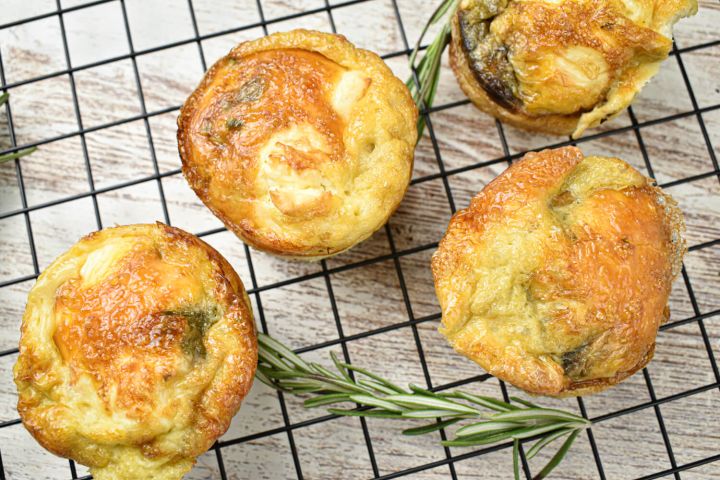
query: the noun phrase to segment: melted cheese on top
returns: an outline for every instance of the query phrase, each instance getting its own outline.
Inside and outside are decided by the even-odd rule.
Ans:
[[[26,427],[47,449],[90,466],[95,479],[131,480],[143,478],[177,480],[226,428],[251,383],[256,360],[253,322],[239,279],[215,251],[190,235],[160,224],[109,229],[87,236],[56,261],[39,278],[28,299],[15,377],[19,392],[19,411]]]
[[[679,234],[684,229],[682,215],[673,200],[627,164],[616,158],[584,157],[578,149],[571,147],[529,154],[485,187],[473,200],[469,209],[456,213],[432,261],[435,284],[443,315],[441,331],[456,349],[477,362],[490,373],[532,393],[552,395],[574,395],[595,391],[621,381],[647,363],[652,356],[657,330],[666,313],[671,284],[679,272],[685,245]]]
[[[530,116],[557,115],[578,115],[578,122],[573,136],[577,137],[586,129],[611,118],[629,105],[634,96],[657,71],[661,62],[667,57],[672,45],[671,34],[672,26],[679,18],[695,14],[698,2],[691,0],[465,0],[461,6],[466,24],[477,25],[486,21],[488,26],[479,34],[477,50],[469,54],[477,62],[476,69],[483,70],[489,54],[503,57],[514,75],[503,77],[505,84],[511,77],[513,85],[504,85],[505,91],[511,91],[523,113]],[[466,26],[465,35],[472,36],[471,27]]]
[[[220,162],[231,162],[232,169],[212,179],[211,192],[220,194],[213,201],[228,201],[227,190],[239,190],[248,179],[248,168],[256,172],[249,196],[258,199],[267,213],[278,212],[295,219],[327,214],[347,183],[343,162],[344,148],[342,140],[343,120],[333,106],[333,92],[344,73],[341,67],[316,53],[299,50],[275,50],[255,54],[245,58],[239,67],[232,64],[218,73],[220,79],[202,112],[194,121],[200,130],[207,122],[211,123],[209,140],[202,131],[196,140],[221,156]],[[251,81],[263,85],[256,98],[243,99],[243,89]],[[346,111],[352,108],[352,103],[342,97],[337,100]],[[240,128],[227,127],[232,118],[243,122]],[[213,135],[224,136],[224,143],[214,144]]]
[[[344,39],[316,32],[296,31],[241,45],[208,73],[205,81],[186,104],[180,119],[180,141],[185,173],[198,195],[230,228],[251,244],[276,253],[300,257],[322,257],[346,249],[368,236],[383,224],[400,201],[409,181],[415,135],[414,121],[415,107],[406,89],[374,54],[354,48]]]

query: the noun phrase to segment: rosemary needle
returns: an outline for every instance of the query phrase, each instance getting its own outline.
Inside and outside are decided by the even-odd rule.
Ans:
[[[432,106],[438,87],[442,57],[442,55],[451,39],[451,30],[450,21],[446,20],[441,27],[440,31],[428,46],[423,56],[416,67],[415,61],[421,48],[421,42],[430,27],[446,17],[451,18],[457,7],[459,0],[443,0],[427,22],[418,39],[409,60],[411,72],[411,76],[406,83],[419,109],[424,113]],[[418,119],[418,141],[422,136],[425,126],[425,115],[421,114]]]
[[[38,147],[32,147],[26,149],[11,153],[0,155],[0,163],[2,163],[17,159],[30,154],[34,152]],[[0,107],[7,102],[9,98],[9,93],[5,92],[6,93],[0,94]]]
[[[7,162],[30,154],[37,150],[37,147],[33,147],[11,153],[0,155],[0,163]]]
[[[403,430],[403,435],[424,435],[458,423],[465,422],[455,433],[455,438],[440,443],[445,446],[475,446],[512,441],[515,479],[519,479],[520,465],[519,456],[520,444],[525,441],[535,441],[526,457],[531,458],[555,440],[569,434],[569,436],[536,478],[545,478],[564,458],[578,434],[590,425],[589,420],[562,410],[543,408],[527,401],[513,400],[521,406],[490,397],[476,395],[461,391],[435,392],[413,385],[405,389],[365,369],[339,361],[331,352],[334,371],[314,362],[306,362],[286,346],[265,334],[259,334],[258,380],[276,389],[292,394],[311,394],[304,402],[306,409],[348,403],[350,408],[328,408],[329,413],[342,416],[372,417],[403,420],[426,419],[434,422]]]

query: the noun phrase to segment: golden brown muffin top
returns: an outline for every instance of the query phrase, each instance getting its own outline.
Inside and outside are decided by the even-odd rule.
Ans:
[[[463,0],[458,11],[463,46],[477,80],[493,100],[503,107],[533,117],[550,115],[575,117],[577,122],[573,136],[577,137],[586,129],[611,118],[629,105],[634,96],[657,71],[662,60],[666,58],[672,46],[672,25],[680,18],[694,14],[697,9],[697,0],[646,0],[636,1],[614,0]]]
[[[242,283],[227,262],[207,244],[178,229],[159,224],[111,228],[86,236],[47,268],[31,291],[23,320],[19,359],[14,372],[19,394],[18,409],[25,426],[46,449],[90,466],[96,479],[177,479],[193,465],[196,456],[202,454],[226,429],[251,385],[257,359],[254,323]]]
[[[179,120],[178,137],[184,172],[192,187],[209,208],[234,232],[254,246],[277,254],[314,259],[337,253],[364,239],[383,224],[401,200],[409,181],[416,135],[415,124],[417,111],[407,90],[376,54],[356,48],[341,36],[301,30],[296,30],[241,44],[212,67],[199,87],[184,105]]]
[[[672,199],[626,163],[616,158],[584,157],[578,148],[570,147],[527,154],[482,190],[472,201],[468,209],[456,213],[431,263],[443,315],[441,331],[459,352],[477,362],[489,372],[531,393],[554,395],[576,395],[596,391],[616,383],[643,367],[652,358],[658,326],[668,317],[667,303],[672,281],[679,272],[684,248],[682,215]]]

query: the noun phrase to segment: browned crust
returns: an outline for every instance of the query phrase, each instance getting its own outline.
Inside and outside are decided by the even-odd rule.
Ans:
[[[633,368],[619,373],[612,377],[595,379],[578,382],[573,381],[568,383],[566,387],[559,392],[550,392],[545,395],[561,398],[585,396],[600,392],[608,388],[617,384],[633,375],[645,367],[653,358],[656,344],[654,342],[650,347],[646,354]]]
[[[495,297],[488,291],[505,286],[491,282],[492,270],[499,267],[494,263],[503,253],[491,239],[488,235],[511,228],[529,233],[547,228],[534,209],[524,210],[526,204],[549,205],[567,178],[585,159],[578,148],[566,147],[526,155],[485,187],[472,201],[469,207],[454,215],[432,261],[433,277],[443,316],[443,331],[457,351],[479,364],[493,375],[533,394],[563,397],[591,394],[618,383],[644,367],[653,358],[657,328],[669,318],[667,304],[672,282],[679,272],[686,246],[681,234],[685,230],[682,215],[673,199],[629,166],[613,159],[616,170],[608,170],[608,175],[628,175],[595,179],[592,186],[613,185],[595,190],[576,208],[583,208],[579,223],[555,223],[556,233],[512,250],[516,256],[538,255],[529,270],[506,268],[518,272],[516,287],[525,288],[530,302],[568,302],[558,313],[542,317],[542,336],[552,332],[553,348],[583,339],[581,363],[593,373],[572,377],[562,362],[549,362],[550,353],[563,355],[578,346],[549,351],[523,338],[534,333],[517,334],[518,330],[533,332],[533,325],[511,320],[512,304],[507,296]],[[486,304],[504,313],[485,321],[483,314],[472,313]],[[614,366],[605,367],[605,359]]]
[[[251,247],[276,255],[296,260],[317,261],[343,252],[371,236],[377,229],[366,233],[351,245],[324,245],[308,247],[301,242],[264,234],[255,227],[252,221],[234,221],[210,200],[206,179],[198,168],[189,131],[191,120],[197,112],[201,101],[220,70],[230,61],[238,61],[250,54],[284,48],[297,48],[319,53],[336,62],[344,61],[363,66],[368,73],[373,76],[373,82],[383,81],[392,86],[392,94],[401,96],[401,101],[394,106],[403,111],[412,111],[411,131],[416,133],[414,126],[417,121],[418,112],[410,93],[378,55],[370,51],[357,48],[342,35],[300,29],[274,34],[257,40],[244,42],[238,45],[226,56],[217,61],[205,74],[199,85],[183,104],[178,117],[177,141],[182,164],[182,172],[190,185],[201,200],[230,230]],[[378,228],[382,227],[399,207],[400,201],[396,201],[384,214]],[[409,186],[410,175],[399,198],[403,197]],[[409,172],[413,172],[413,159],[412,152],[409,158]],[[414,146],[416,137],[411,142]]]
[[[252,385],[257,362],[257,337],[250,303],[240,278],[229,263],[213,248],[198,238],[182,230],[158,222],[154,225],[134,225],[110,228],[87,235],[62,255],[42,273],[29,295],[28,304],[21,328],[20,351],[14,370],[14,379],[18,389],[18,411],[25,427],[42,446],[56,455],[73,459],[92,468],[102,468],[113,462],[122,463],[123,449],[116,453],[115,448],[130,448],[139,450],[147,459],[155,459],[177,471],[177,464],[193,465],[195,457],[206,451],[226,430]],[[206,332],[203,338],[208,354],[221,361],[204,391],[196,398],[191,423],[179,425],[183,433],[170,448],[162,436],[145,438],[136,445],[94,440],[78,432],[87,425],[78,425],[71,406],[62,402],[65,397],[55,390],[63,388],[66,366],[57,358],[58,340],[54,335],[49,339],[37,330],[38,316],[45,312],[41,303],[53,301],[54,284],[66,285],[67,266],[77,257],[95,251],[90,243],[118,236],[136,237],[147,236],[167,249],[196,261],[209,262],[213,281],[212,300],[224,309],[224,315],[214,324],[222,334]],[[39,320],[58,325],[54,317]],[[139,401],[132,395],[128,395],[127,402]],[[121,292],[107,290],[109,296]],[[103,430],[102,435],[115,436]]]
[[[460,9],[452,17],[452,32],[449,53],[451,66],[461,89],[477,108],[505,123],[525,130],[560,135],[570,135],[575,129],[581,115],[555,115],[529,116],[519,111],[506,108],[492,99],[478,81],[468,61],[467,54],[463,44],[460,26]]]

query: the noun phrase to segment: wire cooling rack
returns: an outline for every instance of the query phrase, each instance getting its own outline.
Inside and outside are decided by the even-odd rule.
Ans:
[[[354,361],[399,381],[413,380],[435,390],[459,387],[508,398],[513,390],[452,353],[435,332],[439,316],[428,271],[428,261],[451,214],[511,162],[528,150],[576,143],[587,151],[621,156],[652,177],[678,199],[687,215],[690,252],[671,300],[673,319],[661,327],[655,361],[641,373],[607,392],[586,399],[542,400],[546,404],[575,409],[595,423],[557,472],[557,478],[720,478],[720,438],[717,433],[720,379],[715,354],[718,348],[719,285],[720,171],[716,152],[720,123],[716,69],[720,57],[717,30],[689,22],[687,45],[676,45],[658,80],[654,98],[640,97],[628,114],[574,142],[526,134],[504,126],[475,111],[459,93],[446,65],[438,103],[423,113],[429,127],[417,151],[415,175],[403,206],[383,230],[348,254],[313,265],[285,262],[248,249],[220,226],[189,228],[222,251],[238,269],[250,292],[260,328],[298,347],[298,352],[324,358],[328,349],[340,349],[346,361]],[[134,23],[131,0],[100,0],[84,3],[55,1],[44,13],[9,19],[0,11],[0,90],[11,93],[0,135],[0,155],[38,146],[34,155],[0,167],[0,233],[0,298],[3,332],[0,440],[0,478],[90,478],[84,467],[56,459],[40,450],[19,425],[11,376],[24,295],[50,259],[78,239],[65,226],[78,223],[88,231],[108,225],[108,205],[136,195],[134,187],[157,188],[148,201],[160,206],[142,218],[187,226],[184,204],[203,209],[189,190],[180,190],[177,158],[168,168],[163,151],[174,145],[172,128],[158,128],[158,119],[172,120],[180,105],[163,104],[163,94],[152,93],[152,79],[139,67],[149,56],[196,46],[202,71],[215,59],[207,54],[213,40],[246,33],[248,37],[303,25],[345,34],[363,46],[378,51],[402,78],[409,73],[405,65],[420,23],[430,15],[433,3],[396,0],[307,1],[240,0],[242,14],[225,15],[220,5],[199,8],[200,0],[183,1],[164,7],[189,15],[189,29],[184,37],[139,49],[137,35],[167,20],[164,15]],[[477,449],[438,448],[440,437],[415,440],[400,436],[398,428],[370,419],[345,419],[303,410],[299,401],[256,385],[229,432],[201,459],[189,478],[510,478],[510,443]],[[82,76],[121,63],[129,66],[131,86],[136,92],[140,112],[86,124],[93,106],[82,99],[90,85]],[[43,122],[70,122],[71,129],[24,140],[19,136],[35,103],[22,103],[24,88],[59,79],[68,81],[72,118],[35,118]],[[92,37],[76,37],[68,25],[79,13],[113,9],[127,45],[81,63],[71,61],[77,42],[93,42]],[[9,67],[24,50],[5,49],[17,30],[54,22],[61,44],[41,62],[53,65],[48,72],[11,76]],[[62,161],[41,155],[72,138],[86,178],[77,179],[77,172],[60,167],[44,180],[62,192],[48,198],[33,194],[32,162]],[[98,136],[112,131],[106,153],[138,139],[122,128],[133,125],[146,143],[146,172],[117,182],[113,154],[97,155]],[[197,16],[230,17],[221,28],[205,33]],[[384,42],[367,20],[391,30],[394,42]],[[711,80],[699,94],[692,88],[698,71]],[[710,1],[701,13],[712,26],[718,5]],[[539,467],[522,456],[524,474],[529,480]],[[148,207],[133,204],[123,210],[128,217]],[[61,186],[71,178],[78,191],[69,194]],[[78,205],[89,200],[91,206],[85,214]],[[54,242],[51,255],[42,251],[47,243]],[[191,74],[197,84],[202,73]]]

